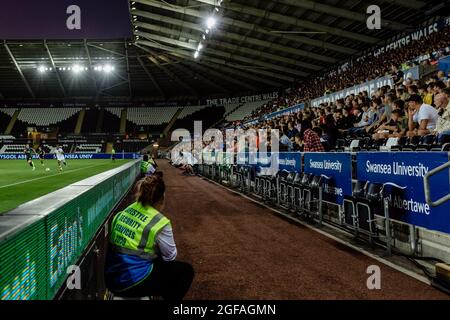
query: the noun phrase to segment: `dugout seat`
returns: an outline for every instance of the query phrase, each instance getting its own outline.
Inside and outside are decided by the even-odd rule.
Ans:
[[[276,174],[277,194],[277,202],[278,204],[282,204],[284,199],[283,200],[286,187],[287,179],[290,173],[289,171],[283,169],[283,170],[278,171],[277,176]]]
[[[324,182],[330,180],[330,178],[324,175],[312,175],[305,178],[305,182],[308,181],[303,187],[303,191],[302,206],[300,209],[300,214],[302,215],[306,214],[308,216],[315,215],[319,214],[321,210],[320,205],[320,200],[322,196]]]
[[[361,181],[357,180],[353,187],[352,196],[344,196],[344,224],[354,229],[355,229],[357,225],[356,223],[357,219],[356,210],[356,204],[358,199],[365,199],[367,183],[366,181]]]
[[[293,183],[296,173],[293,171],[288,172],[287,170],[287,174],[280,175],[279,184],[279,204],[285,207],[290,208],[291,204],[290,197],[290,191],[291,191],[293,187]],[[284,171],[286,170],[282,170],[282,172]]]
[[[376,236],[375,219],[375,215],[379,215],[383,216],[383,185],[364,181],[357,181],[354,186],[353,191],[353,195],[350,197],[344,197],[344,220],[345,224],[355,230],[355,233],[362,232],[367,234],[371,237]]]

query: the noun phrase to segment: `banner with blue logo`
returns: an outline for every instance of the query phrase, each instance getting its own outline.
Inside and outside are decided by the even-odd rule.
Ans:
[[[281,152],[283,153],[279,153],[278,162],[279,171],[280,170],[294,171],[300,173],[301,173],[301,153],[299,152]]]
[[[281,170],[292,171],[300,173],[302,172],[301,163],[301,153],[297,152],[292,152],[270,153],[263,153],[258,153],[258,158],[256,166],[256,172],[260,173],[264,173],[268,169],[272,167],[276,168],[276,170],[270,173],[276,174],[276,172]],[[271,166],[273,162],[274,166]]]
[[[262,119],[263,121],[270,120],[277,117],[285,115],[288,115],[292,113],[296,113],[304,109],[306,104],[302,103],[291,107],[281,110],[274,112],[262,117]]]
[[[342,205],[344,200],[344,196],[352,196],[352,167],[351,154],[347,153],[304,153],[304,172],[315,175],[323,175],[327,177],[324,181],[323,200]]]
[[[111,159],[111,154],[97,153],[79,153],[75,154],[65,154],[65,159]],[[0,160],[25,160],[26,158],[25,154],[0,154]],[[116,153],[115,159],[137,159],[141,156],[136,153]],[[56,156],[53,154],[46,154],[44,159],[56,159]],[[33,159],[38,159],[38,155],[33,155]]]
[[[392,188],[388,185],[384,193],[386,197],[390,198],[390,213],[395,219],[432,230],[450,233],[450,202],[448,202],[436,207],[431,207],[426,203],[424,189],[424,177],[427,173],[435,168],[448,162],[449,158],[448,154],[443,152],[399,152],[397,153],[359,153],[357,156],[357,179],[361,181],[367,181],[380,184],[393,183],[399,187]],[[446,195],[450,192],[450,187],[449,170],[437,174],[430,178],[431,190],[431,194],[433,201]]]
[[[422,74],[421,69],[422,69],[421,66],[416,66],[405,70],[403,70],[404,74],[404,79],[411,79],[418,80],[420,79]]]

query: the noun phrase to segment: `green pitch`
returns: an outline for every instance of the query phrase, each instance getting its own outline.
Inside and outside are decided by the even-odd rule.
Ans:
[[[32,172],[32,168],[27,164],[25,160],[0,160],[0,214],[12,209],[19,205],[37,198],[84,179],[125,164],[129,160],[116,160],[114,163],[110,160],[73,160],[67,159],[67,167],[63,167],[62,173],[57,169],[57,160],[45,160],[45,167],[42,167],[40,161],[34,160],[36,170]],[[48,167],[50,171],[44,169]]]

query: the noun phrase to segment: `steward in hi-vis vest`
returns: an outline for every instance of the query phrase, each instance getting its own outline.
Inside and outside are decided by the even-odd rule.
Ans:
[[[156,167],[154,164],[153,166],[154,162],[153,160],[150,161],[148,155],[144,155],[143,160],[141,163],[140,168],[142,176],[153,175],[156,171]]]
[[[165,226],[170,226],[170,221],[155,209],[151,207],[145,207],[136,202],[131,205],[115,217],[112,224],[111,235],[111,242],[115,252],[133,255],[152,261],[157,258],[155,242],[156,237]]]
[[[168,300],[181,300],[187,292],[192,281],[194,273],[192,267],[188,264],[175,260],[177,253],[170,220],[160,212],[164,204],[165,186],[161,172],[152,176],[148,176],[139,181],[137,185],[136,201],[114,217],[111,225],[110,240],[110,246],[107,256],[105,270],[106,283],[109,290],[116,294],[128,297],[140,297],[153,295],[160,296]]]

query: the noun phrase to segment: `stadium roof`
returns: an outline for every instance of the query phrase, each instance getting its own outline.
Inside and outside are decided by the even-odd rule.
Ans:
[[[6,41],[0,47],[0,99],[55,98],[88,98],[105,99],[128,97],[150,100],[198,99],[207,97],[236,95],[286,86],[330,67],[401,32],[411,31],[420,23],[440,13],[428,10],[443,1],[399,0],[374,0],[369,3],[380,5],[382,12],[382,30],[368,30],[366,26],[366,15],[367,1],[357,0],[279,0],[275,1],[265,0],[133,0],[130,4],[136,39],[108,41]],[[206,35],[207,17],[216,16],[217,23]],[[99,71],[100,67],[115,67],[111,72]],[[203,47],[197,57],[193,57],[201,41]],[[77,64],[77,75],[70,71]]]

